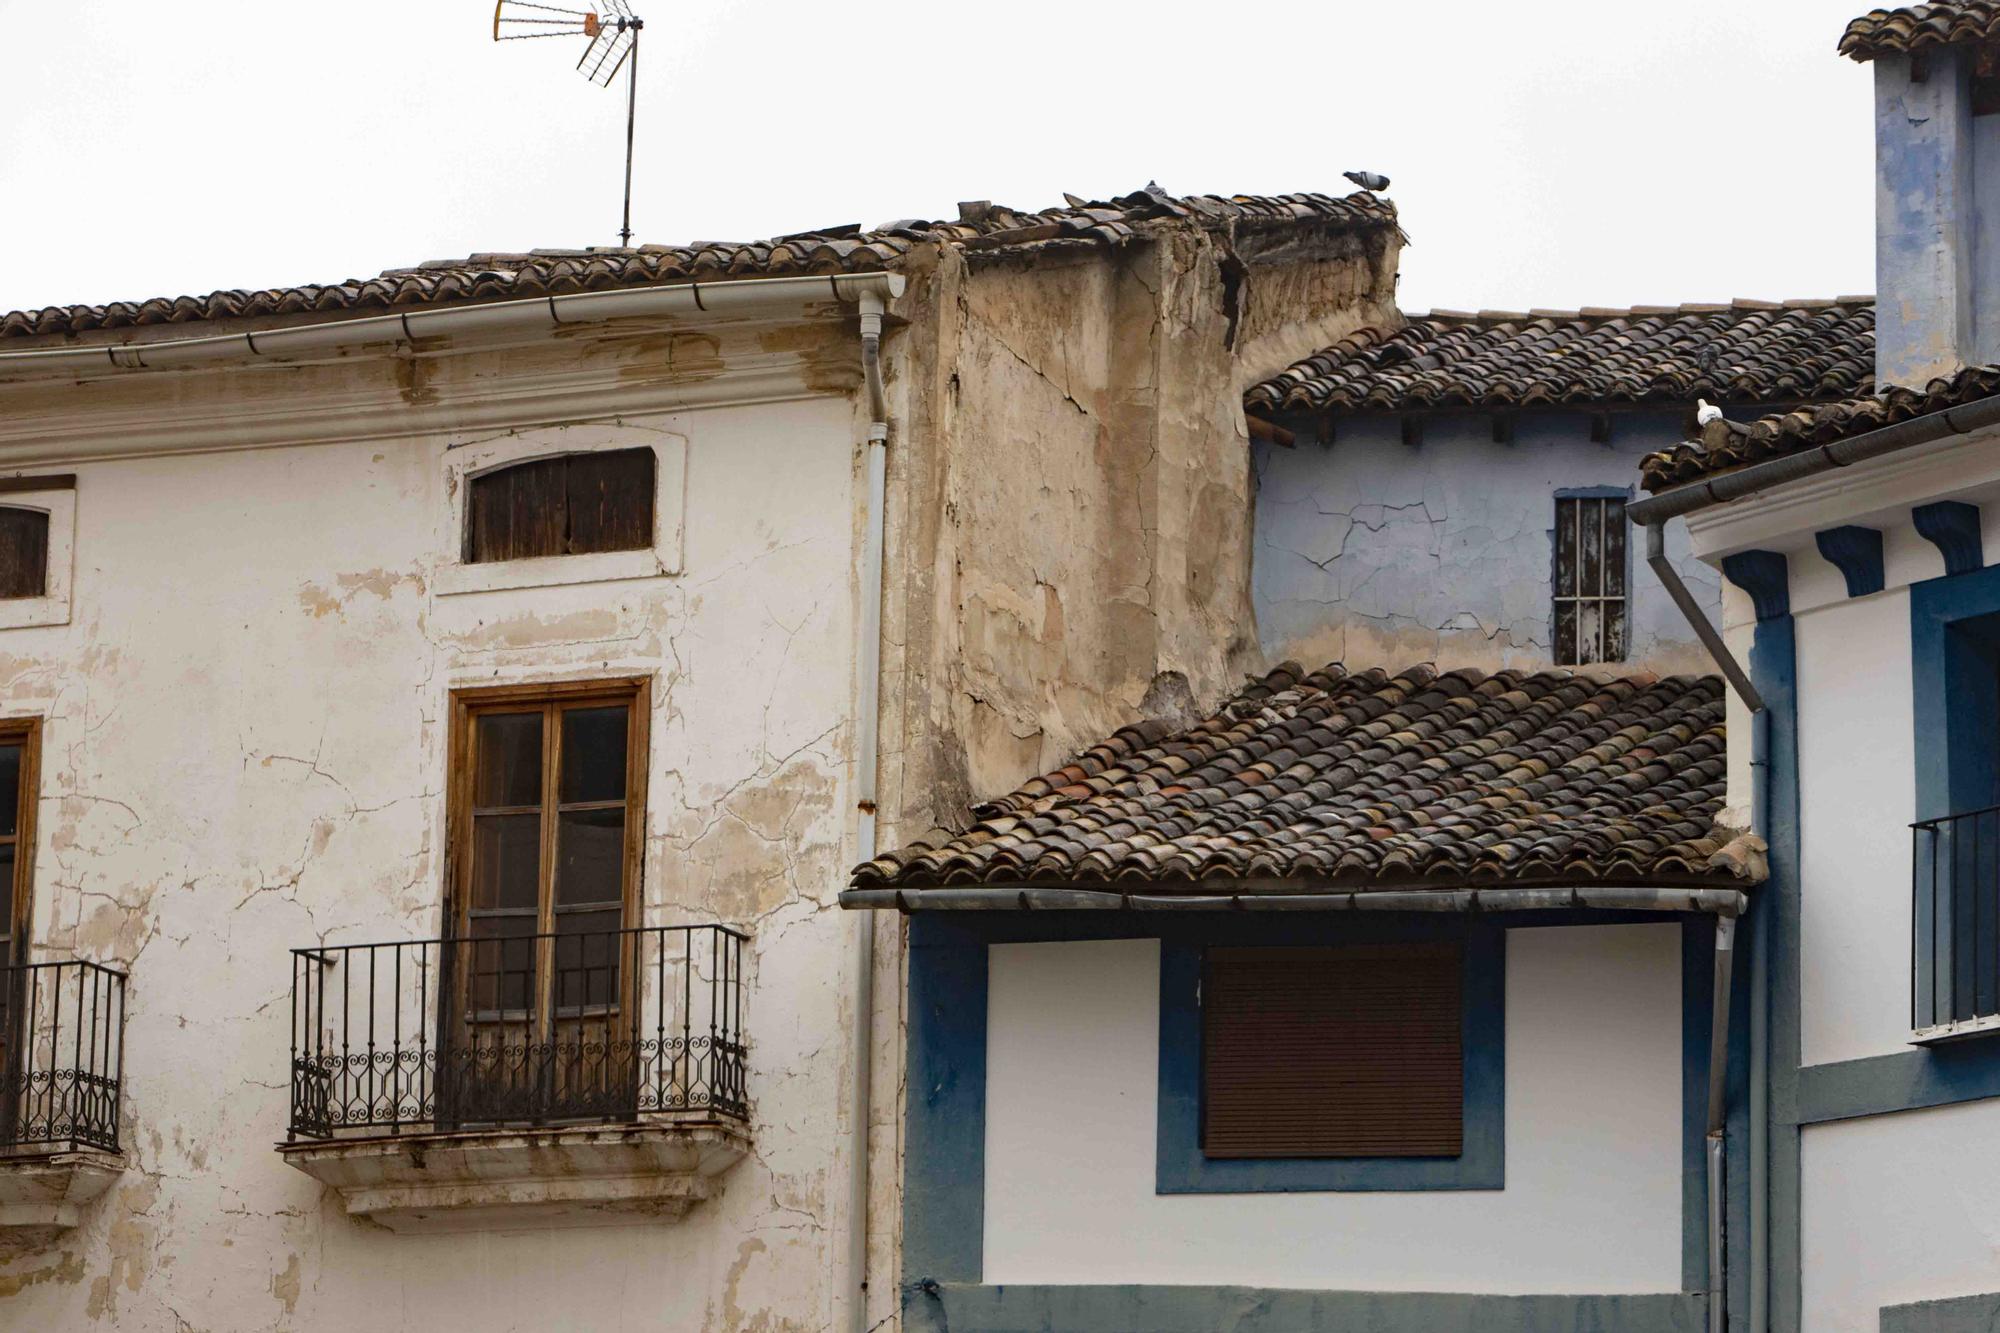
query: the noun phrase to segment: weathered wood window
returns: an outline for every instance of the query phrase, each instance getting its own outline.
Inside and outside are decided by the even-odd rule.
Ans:
[[[1554,578],[1553,582],[1554,660],[1558,666],[1625,660],[1628,637],[1627,569],[1627,523],[1624,498],[1618,496],[1563,496],[1556,498]]]
[[[1463,949],[1456,942],[1302,948],[1213,948],[1206,951],[1201,992],[1203,1027],[1203,1153],[1229,1158],[1454,1157],[1462,1152],[1464,1107],[1462,1028]]]
[[[21,1052],[28,1037],[26,1016],[33,1005],[31,970],[26,968],[39,759],[39,722],[33,719],[0,721],[0,908],[6,909],[0,916],[0,1145],[17,1141],[24,1095],[32,1095],[33,1089],[24,1087]]]
[[[50,514],[42,510],[0,505],[0,599],[36,598],[46,595]]]
[[[30,913],[30,890],[39,752],[39,724],[38,720],[0,720],[0,909],[0,968],[26,961],[26,936]]]
[[[464,559],[475,563],[645,548],[654,542],[655,455],[649,448],[562,455],[522,462],[472,476],[469,485]]]

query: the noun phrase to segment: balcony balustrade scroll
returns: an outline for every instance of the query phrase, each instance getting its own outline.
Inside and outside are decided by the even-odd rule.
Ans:
[[[742,1121],[747,1115],[742,1017],[744,933],[719,925],[674,925],[293,949],[290,1139],[307,1140],[649,1120],[661,1117]]]
[[[0,967],[0,1152],[78,1151],[88,1149],[118,1153],[126,987],[125,973],[93,962],[71,960]]]

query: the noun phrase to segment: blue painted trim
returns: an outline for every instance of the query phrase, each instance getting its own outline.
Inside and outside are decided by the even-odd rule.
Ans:
[[[1721,563],[1723,574],[1751,597],[1756,617],[1761,622],[1790,614],[1787,559],[1782,553],[1760,550],[1748,550],[1724,557]]]
[[[1844,577],[1849,598],[1881,592],[1885,585],[1883,538],[1880,530],[1852,525],[1846,525],[1819,531],[1815,536],[1815,543],[1821,555],[1838,568]]]
[[[921,914],[910,918],[907,944],[909,1000],[907,1031],[903,1234],[904,1270],[943,1281],[979,1281],[983,1271],[987,982],[987,946],[981,935],[948,918]]]
[[[1191,912],[1164,918],[1158,913],[1051,912],[1047,913],[915,913],[909,920],[908,1091],[905,1110],[903,1273],[912,1293],[942,1284],[976,1302],[1003,1291],[1154,1290],[1150,1288],[985,1288],[977,1285],[983,1265],[987,948],[992,943],[1136,938],[1252,945],[1303,939],[1354,940],[1395,925],[1394,917],[1359,919],[1350,914],[1287,914],[1282,921],[1240,913]],[[1315,1300],[1381,1302],[1378,1323],[1348,1322],[1333,1327],[1369,1329],[1678,1328],[1663,1315],[1701,1297],[1452,1297],[1480,1303],[1466,1324],[1430,1321],[1419,1294],[1311,1293]],[[1687,918],[1661,913],[1510,913],[1507,928],[1683,921],[1684,1163],[1699,1163],[1705,1110],[1710,965],[1706,935],[1690,959]],[[1683,1210],[1683,1270],[1691,1293],[1705,1284],[1705,1193],[1699,1206]],[[1552,1322],[1509,1323],[1517,1301],[1554,1301],[1560,1305],[1517,1307],[1570,1312]],[[1730,1193],[1734,1235],[1747,1235],[1740,1221],[1739,1186]],[[958,1327],[987,1327],[969,1313]],[[1087,1324],[1059,1321],[1046,1327],[1087,1328]],[[1732,1247],[1732,1273],[1744,1272]]]
[[[2000,1097],[2000,1048],[1989,1038],[1960,1041],[1879,1056],[1807,1066],[1801,1070],[1797,1120],[1805,1125]]]
[[[1979,506],[1953,501],[1940,501],[1912,508],[1912,522],[1919,534],[1937,546],[1944,558],[1947,576],[1975,572],[1984,567]]]
[[[1767,1155],[1768,1234],[1767,1265],[1769,1316],[1774,1333],[1799,1333],[1801,1316],[1800,1255],[1801,1147],[1796,1111],[1800,1060],[1799,878],[1800,818],[1798,791],[1795,622],[1788,613],[1756,625],[1749,660],[1752,677],[1767,706],[1761,751],[1765,771],[1757,793],[1757,826],[1767,841],[1770,872],[1766,882],[1752,898],[1750,930],[1768,932],[1769,992]],[[1748,1310],[1748,1155],[1735,1151],[1741,1139],[1731,1142],[1732,1161],[1744,1167],[1729,1175],[1730,1306],[1735,1310]],[[1731,1104],[1745,1107],[1748,1099],[1738,1097]]]
[[[1462,938],[1466,971],[1461,994],[1464,1107],[1462,1153],[1453,1158],[1375,1158],[1209,1159],[1200,1148],[1203,1028],[1198,996],[1204,945],[1189,939],[1162,942],[1161,1003],[1156,1190],[1159,1194],[1492,1190],[1504,1188],[1505,932],[1491,922],[1421,918],[1370,931],[1373,940]],[[1287,931],[1269,942],[1295,946],[1317,942]],[[1351,925],[1327,943],[1357,942]]]
[[[2000,1294],[1985,1294],[1881,1307],[1879,1314],[1879,1333],[1990,1333],[2000,1326]]]
[[[1343,1292],[1216,1286],[965,1285],[916,1282],[903,1288],[904,1333],[1135,1333],[1217,1333],[1451,1333],[1702,1333],[1706,1319],[1705,1297],[1691,1293],[1515,1296],[1403,1292]]]

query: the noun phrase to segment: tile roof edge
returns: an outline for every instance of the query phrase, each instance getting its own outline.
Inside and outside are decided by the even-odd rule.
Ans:
[[[1734,298],[1727,302],[1692,302],[1675,305],[1586,306],[1573,309],[1535,308],[1526,311],[1482,310],[1474,311],[1446,308],[1400,312],[1406,321],[1445,320],[1464,322],[1499,322],[1548,319],[1608,319],[1649,315],[1719,313],[1730,312],[1765,313],[1783,310],[1824,310],[1876,304],[1876,296],[1849,294],[1826,298],[1787,298],[1780,300]]]

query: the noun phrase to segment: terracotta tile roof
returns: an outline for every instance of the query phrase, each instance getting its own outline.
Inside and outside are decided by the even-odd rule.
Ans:
[[[1062,246],[1119,244],[1143,234],[1162,219],[1189,219],[1214,230],[1238,231],[1317,224],[1344,230],[1395,229],[1398,220],[1393,202],[1364,191],[1336,197],[1318,193],[1173,197],[1152,185],[1132,194],[1093,204],[1071,196],[1068,206],[1030,213],[992,204],[962,205],[958,221],[902,220],[871,230],[846,225],[753,242],[484,254],[387,271],[375,279],[254,291],[236,290],[101,306],[52,307],[0,315],[0,338],[299,313],[366,311],[408,306],[496,300],[692,280],[894,270],[915,246],[953,243],[972,250],[1022,252]]]
[[[1595,679],[1566,672],[1347,672],[1336,664],[1308,674],[1290,662],[1249,685],[1213,716],[1181,732],[1156,721],[1126,727],[1061,769],[973,810],[978,824],[937,847],[915,844],[857,867],[854,888],[1099,883],[1196,892],[1223,879],[1280,892],[1330,884],[1360,889],[1491,884],[1692,883],[1739,886],[1757,876],[1733,831],[1717,824],[1726,786],[1723,692],[1715,677]]]
[[[1863,63],[1885,54],[1914,52],[1947,44],[1981,42],[2000,37],[2000,4],[1993,0],[1962,0],[1958,2],[1875,9],[1849,23],[1838,43],[1838,52]]]
[[[1471,313],[1439,311],[1415,315],[1400,330],[1365,329],[1297,363],[1247,392],[1245,406],[1253,412],[1407,410],[1457,407],[1486,409],[1633,403],[1746,403],[1825,399],[1865,392],[1873,382],[1874,298],[1844,297],[1828,301],[1755,302],[1620,309]]]
[[[1651,492],[1842,440],[1916,417],[1977,401],[2000,393],[2000,366],[1981,366],[1932,380],[1921,389],[1893,387],[1878,395],[1868,395],[1761,417],[1750,423],[1714,421],[1703,428],[1701,440],[1677,444],[1645,456],[1640,462],[1643,485]]]

